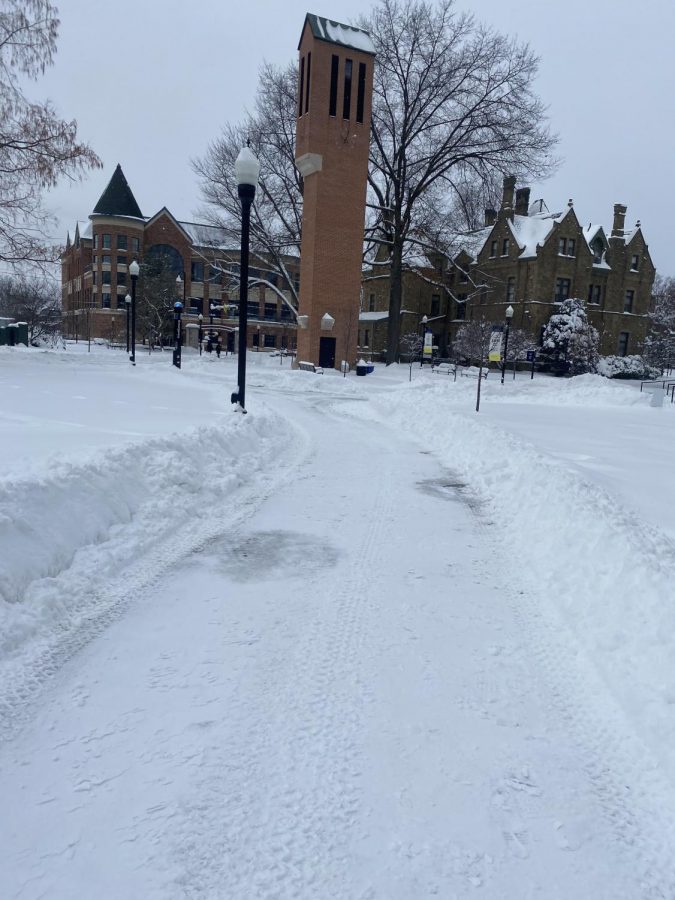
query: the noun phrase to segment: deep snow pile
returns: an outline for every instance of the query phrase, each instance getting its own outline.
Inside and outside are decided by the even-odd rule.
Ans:
[[[675,668],[675,543],[621,503],[618,498],[559,460],[544,455],[527,442],[491,424],[486,417],[452,409],[447,388],[426,381],[373,397],[386,421],[419,437],[421,422],[434,421],[434,437],[425,436],[425,444],[474,491],[500,535],[512,561],[515,580],[562,614],[622,705],[657,754],[675,776]],[[592,376],[560,383],[560,400],[570,399],[573,394],[596,398],[605,388],[592,383],[600,378]],[[626,388],[622,398],[631,405],[640,395]],[[353,415],[368,415],[360,406],[353,409]],[[584,434],[578,434],[579,446],[583,448]]]

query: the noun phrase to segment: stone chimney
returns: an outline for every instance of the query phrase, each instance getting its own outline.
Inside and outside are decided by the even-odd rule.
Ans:
[[[504,177],[503,182],[503,187],[502,210],[506,212],[508,218],[513,218],[514,196],[516,180],[514,175]]]
[[[497,211],[492,208],[485,208],[485,226],[493,226],[497,218]]]
[[[613,226],[611,234],[612,237],[616,237],[623,238],[625,229],[625,218],[627,210],[627,206],[620,204],[614,204],[614,211]]]
[[[530,199],[530,188],[521,188],[516,191],[515,198],[516,196],[515,205],[515,211],[517,215],[527,216],[528,214]]]

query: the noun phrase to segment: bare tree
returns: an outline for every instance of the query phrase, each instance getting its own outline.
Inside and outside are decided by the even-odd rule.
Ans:
[[[662,370],[675,361],[675,278],[657,275],[652,292],[652,308],[650,314],[650,329],[644,344],[644,357],[648,363]]]
[[[467,359],[470,363],[475,362],[478,366],[476,405],[476,413],[480,406],[481,384],[483,379],[483,371],[488,365],[490,345],[494,328],[493,324],[484,318],[480,318],[467,323],[458,330],[453,347],[456,357]]]
[[[552,167],[551,152],[556,140],[545,125],[545,108],[532,89],[539,61],[528,47],[478,24],[470,15],[455,13],[454,0],[441,0],[436,5],[424,0],[380,0],[372,14],[360,22],[372,34],[378,59],[375,71],[369,183],[375,215],[369,230],[375,244],[387,247],[388,259],[375,264],[387,265],[390,282],[387,363],[394,362],[399,342],[402,279],[407,255],[434,247],[437,221],[450,223],[449,235],[456,234],[462,217],[470,225],[482,190],[491,189],[496,175],[516,173],[521,177],[543,177]]]
[[[18,321],[27,322],[29,342],[36,343],[46,338],[57,339],[60,328],[61,312],[60,293],[57,283],[44,277],[19,274],[15,276],[6,276],[0,279],[0,315],[13,318]]]
[[[60,250],[51,245],[46,235],[51,218],[42,206],[42,191],[54,186],[61,177],[80,178],[87,169],[101,166],[100,160],[87,145],[78,141],[76,122],[60,120],[50,102],[39,103],[29,100],[24,91],[25,79],[35,80],[54,62],[59,22],[56,8],[47,0],[0,0],[0,259],[9,264],[53,262],[58,256]]]
[[[409,381],[412,381],[412,369],[414,361],[421,358],[423,347],[423,339],[421,335],[413,331],[402,336],[400,340],[401,351],[401,355],[407,358],[409,366]]]
[[[139,330],[151,351],[158,343],[162,348],[171,336],[174,304],[178,299],[176,292],[176,273],[169,258],[160,254],[147,254],[141,263],[137,294],[137,321]]]
[[[506,362],[513,361],[513,377],[515,381],[516,373],[517,361],[522,358],[527,351],[536,348],[536,342],[533,336],[525,330],[520,328],[510,328],[509,333],[508,346],[506,356]]]
[[[295,280],[288,271],[287,257],[299,255],[302,217],[302,179],[295,166],[295,138],[297,71],[294,64],[282,69],[265,63],[261,70],[254,112],[238,125],[227,125],[220,136],[210,144],[204,157],[192,161],[193,169],[201,180],[202,195],[207,205],[204,211],[206,220],[220,229],[222,245],[238,248],[241,224],[241,207],[233,177],[234,163],[241,148],[248,143],[261,161],[260,177],[251,218],[251,266],[259,271],[250,284],[263,284],[274,291],[285,300],[284,292],[290,295],[292,307],[297,310],[298,300]],[[238,249],[228,255],[221,250],[218,255],[219,265],[238,282]]]

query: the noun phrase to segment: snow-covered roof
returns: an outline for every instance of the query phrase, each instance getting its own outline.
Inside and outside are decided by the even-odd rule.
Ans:
[[[537,253],[537,247],[543,245],[553,229],[554,225],[562,220],[567,213],[544,213],[532,215],[514,215],[513,221],[509,221],[511,231],[517,243],[521,250],[520,257],[524,258],[535,257]]]
[[[232,237],[225,229],[215,226],[205,224],[181,221],[180,224],[190,238],[193,244],[198,246],[218,248],[222,250],[227,249],[232,249]]]
[[[624,231],[624,240],[626,244],[630,243],[636,236],[641,230],[641,228],[638,224],[633,230],[629,231]]]
[[[77,225],[79,226],[79,233],[80,239],[92,239],[92,225],[91,221],[83,222],[78,221]]]
[[[388,311],[376,311],[370,312],[361,312],[359,316],[359,321],[368,322],[373,322],[382,321],[388,319],[389,315]]]
[[[463,250],[473,259],[476,259],[478,255],[483,248],[492,230],[492,226],[488,226],[474,232],[463,235],[457,240],[455,257]]]
[[[362,29],[339,23],[317,15],[308,13],[305,20],[309,22],[314,37],[319,39],[349,47],[370,54],[375,54],[375,46],[369,34]]]

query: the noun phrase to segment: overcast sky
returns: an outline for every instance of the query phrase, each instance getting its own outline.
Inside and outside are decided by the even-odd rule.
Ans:
[[[78,120],[80,137],[91,144],[105,165],[79,185],[60,187],[49,196],[49,204],[62,223],[59,240],[78,218],[85,221],[119,161],[145,216],[166,205],[179,219],[194,219],[200,204],[199,188],[189,160],[202,154],[225,122],[237,122],[252,104],[261,60],[282,64],[294,59],[306,11],[349,23],[370,7],[359,0],[317,0],[308,8],[305,0],[116,0],[106,3],[77,0],[57,0],[62,23],[56,64],[30,92],[52,100],[63,117]],[[657,270],[675,275],[672,234],[675,199],[673,156],[675,129],[675,0],[565,0],[474,0],[471,7],[476,16],[499,30],[527,41],[541,58],[537,90],[549,108],[552,128],[560,134],[560,171],[543,184],[533,185],[532,200],[543,197],[551,209],[562,209],[571,197],[581,223],[600,222],[611,228],[613,203],[628,205],[627,227],[640,218]],[[458,0],[458,8],[469,8],[469,4]]]

